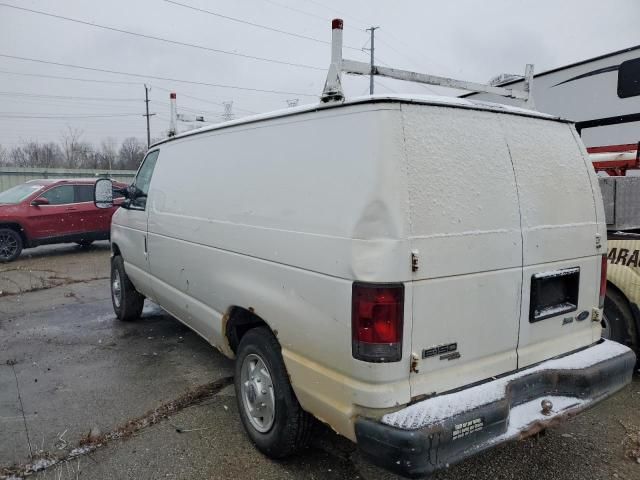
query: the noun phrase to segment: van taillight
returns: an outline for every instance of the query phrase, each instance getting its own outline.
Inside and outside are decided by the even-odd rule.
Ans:
[[[377,284],[354,282],[352,289],[352,354],[354,358],[369,362],[393,362],[401,360],[402,354],[403,319],[404,305],[404,284]]]
[[[600,284],[599,303],[599,307],[602,308],[604,307],[605,298],[606,294],[607,272],[607,254],[602,255],[601,266]]]

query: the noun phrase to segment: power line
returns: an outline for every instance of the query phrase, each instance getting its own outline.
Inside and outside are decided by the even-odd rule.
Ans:
[[[369,25],[372,23],[370,22],[366,22],[350,14],[347,14],[341,11],[331,7],[329,7],[321,3],[314,0],[305,0],[306,2],[314,4],[325,9],[330,10],[342,16],[350,18],[356,21],[362,25],[364,26]]]
[[[74,81],[98,83],[132,85],[139,86],[143,84],[141,82],[111,81],[107,80],[89,79],[74,77],[60,76],[43,74],[39,74],[19,72],[15,72],[4,70],[0,70],[0,74],[4,74],[22,76],[39,77]],[[212,100],[188,95],[182,92],[179,92],[180,95],[191,99],[220,106],[223,106],[221,102],[216,102]],[[154,88],[169,92],[174,91],[153,84]],[[256,114],[257,112],[236,107],[236,109],[247,113]]]
[[[167,77],[126,72],[90,67],[76,65],[18,56],[0,53],[0,57],[32,62],[85,70],[122,75],[146,79],[152,79],[196,85],[215,87],[257,92],[262,93],[268,93],[288,95],[299,95],[309,97],[317,97],[319,96],[297,92],[273,90],[234,86],[232,85],[218,84],[178,79]]]
[[[309,12],[285,5],[279,3],[271,0],[265,0],[265,1],[274,5],[278,7],[286,9],[314,18],[321,20],[325,22],[328,21],[326,17]]]
[[[282,4],[272,0],[264,0],[264,1],[280,8],[287,9],[312,18],[318,19],[324,22],[330,21],[331,20],[327,17],[319,15],[303,10],[297,8]],[[363,33],[366,31],[360,28],[354,27],[347,24],[343,27],[349,29]]]
[[[115,84],[126,85],[133,85],[138,86],[142,84],[141,82],[113,81],[107,80],[87,79],[75,77],[60,76],[44,74],[40,74],[8,71],[4,70],[0,70],[0,73],[4,74],[22,76],[38,77],[56,79],[66,80],[87,82],[96,83]]]
[[[397,91],[387,85],[383,82],[381,82],[378,78],[377,80],[377,84],[380,85],[386,89],[392,92],[393,93],[398,93]]]
[[[0,6],[54,18],[93,27],[138,37],[167,43],[181,46],[194,48],[209,51],[216,53],[240,57],[252,60],[260,61],[296,67],[318,70],[324,70],[326,68],[262,57],[228,51],[191,43],[172,40],[167,38],[150,35],[86,21],[40,11],[8,4],[0,2]]]
[[[56,114],[52,115],[42,114],[35,115],[27,114],[16,112],[0,112],[0,117],[5,118],[26,118],[57,119],[64,119],[87,118],[106,118],[117,117],[134,116],[138,116],[141,114],[131,113],[100,114],[93,115],[75,114],[70,114],[60,115]]]
[[[190,113],[199,114],[209,114],[218,116],[223,114],[223,112],[217,111],[212,111],[204,110],[197,108],[180,105],[177,109],[186,111]],[[153,104],[162,106],[166,108],[168,105],[170,108],[170,103],[166,102],[163,102],[155,100],[150,100]]]
[[[172,0],[162,0],[168,3],[189,9],[221,18],[239,23],[248,25],[270,31],[294,37],[308,40],[324,44],[331,44],[331,42],[317,38],[287,31],[268,26],[221,14],[213,11],[200,8],[185,4]],[[358,48],[345,45],[344,48],[356,50],[361,50]]]
[[[33,98],[50,98],[54,99],[75,100],[109,101],[113,101],[126,102],[134,101],[138,102],[142,100],[134,98],[124,98],[102,97],[94,97],[72,96],[57,95],[37,94],[25,92],[0,91],[0,95],[13,96]]]
[[[0,95],[0,101],[6,103],[14,102],[20,105],[36,105],[40,106],[49,105],[56,107],[66,107],[70,106],[96,110],[97,109],[113,109],[115,104],[121,107],[131,108],[133,112],[139,109],[140,100],[135,103],[95,101],[86,101],[62,99],[56,99],[24,97],[15,97],[4,95]]]
[[[189,98],[195,100],[215,105],[224,107],[223,102],[218,102],[208,99],[201,98],[186,94],[181,91],[177,91],[176,93],[183,97]],[[258,112],[253,111],[236,107],[236,110],[244,111],[244,112],[252,114],[257,114]],[[160,87],[156,85],[155,88],[162,90],[169,93],[174,92],[176,90],[165,89],[167,88]]]

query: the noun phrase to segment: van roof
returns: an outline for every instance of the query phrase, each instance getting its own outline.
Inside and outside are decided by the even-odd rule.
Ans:
[[[434,95],[399,94],[379,94],[352,98],[341,102],[332,102],[311,104],[243,117],[239,119],[220,123],[199,128],[154,143],[150,148],[165,143],[202,133],[230,127],[315,111],[346,106],[370,103],[403,103],[452,107],[457,108],[491,111],[530,117],[546,119],[570,123],[570,121],[559,117],[523,108],[483,101],[454,97]]]

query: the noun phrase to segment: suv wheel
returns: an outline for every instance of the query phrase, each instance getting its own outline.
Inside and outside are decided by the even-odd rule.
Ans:
[[[234,380],[239,413],[244,427],[249,437],[260,451],[271,458],[281,458],[291,455],[309,444],[315,421],[313,417],[302,409],[293,392],[280,351],[280,345],[271,331],[265,327],[258,327],[247,332],[243,337],[238,348]]]
[[[9,262],[15,260],[20,254],[23,248],[23,243],[20,234],[14,230],[9,228],[0,228],[0,262]]]
[[[114,256],[111,262],[111,273],[110,280],[112,304],[117,317],[123,321],[130,321],[140,318],[144,304],[144,296],[135,290],[135,288],[126,274],[123,260],[121,256]]]

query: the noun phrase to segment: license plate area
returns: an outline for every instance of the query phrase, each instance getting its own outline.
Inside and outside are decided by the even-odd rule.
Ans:
[[[537,273],[531,276],[530,308],[529,317],[529,323],[537,322],[542,320],[571,312],[576,311],[578,307],[580,267],[566,269]]]

